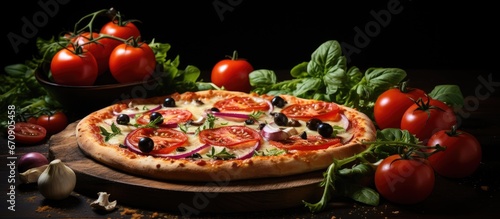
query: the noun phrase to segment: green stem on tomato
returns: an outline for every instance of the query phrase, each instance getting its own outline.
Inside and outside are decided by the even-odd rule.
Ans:
[[[90,37],[92,38],[92,32],[93,30],[92,25],[97,15],[104,13],[108,11],[108,9],[104,9],[97,11],[87,15],[83,17],[77,22],[75,23],[74,30],[73,34],[76,34],[82,31],[86,28],[88,28],[90,33]],[[82,28],[78,30],[77,29],[79,24],[88,17],[91,17],[91,19],[89,23]]]

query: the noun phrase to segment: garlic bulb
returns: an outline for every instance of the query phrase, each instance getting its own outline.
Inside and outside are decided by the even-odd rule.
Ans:
[[[51,161],[48,166],[44,171],[38,178],[38,187],[39,191],[44,197],[48,199],[59,200],[66,198],[70,195],[74,188],[76,184],[76,176],[73,170],[65,165],[60,159],[56,159]]]
[[[48,166],[48,164],[29,169],[28,170],[24,172],[19,174],[19,175],[21,182],[26,184],[33,183],[37,183],[39,177]]]

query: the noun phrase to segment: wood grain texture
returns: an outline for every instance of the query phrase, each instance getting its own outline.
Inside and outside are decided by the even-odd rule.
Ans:
[[[78,121],[69,125],[65,130],[51,137],[49,141],[49,159],[60,159],[77,174],[77,183],[74,191],[94,197],[100,192],[111,193],[110,200],[116,200],[120,203],[132,206],[150,209],[156,209],[164,211],[178,211],[196,214],[202,212],[240,212],[281,209],[303,205],[302,201],[318,201],[323,189],[319,184],[323,178],[321,171],[287,177],[236,181],[204,182],[159,181],[129,174],[109,167],[97,162],[86,156],[80,150],[76,142],[75,128]]]

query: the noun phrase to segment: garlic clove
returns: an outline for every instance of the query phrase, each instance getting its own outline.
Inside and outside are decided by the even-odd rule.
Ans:
[[[26,170],[25,172],[19,174],[20,181],[25,184],[36,183],[37,183],[39,177],[48,166],[48,164],[46,165],[44,165]]]
[[[90,206],[97,209],[101,210],[110,211],[114,210],[117,204],[117,202],[116,200],[111,202],[109,202],[109,196],[111,195],[105,192],[98,192],[99,197],[98,198],[98,199],[91,203]]]
[[[54,159],[56,160],[51,161],[48,166],[42,173],[38,178],[38,187],[39,191],[45,198],[55,200],[61,200],[67,198],[72,192],[75,187],[76,183],[76,176],[73,170],[67,166],[59,159]]]

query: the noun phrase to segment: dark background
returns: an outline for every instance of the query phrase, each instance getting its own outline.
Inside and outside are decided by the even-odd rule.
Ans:
[[[36,37],[51,38],[63,31],[72,30],[76,21],[83,16],[98,10],[114,7],[129,19],[138,19],[142,23],[137,23],[145,40],[155,39],[160,42],[169,43],[173,46],[168,56],[180,55],[181,67],[188,64],[197,66],[203,71],[209,71],[215,63],[236,50],[241,58],[245,58],[253,64],[255,69],[290,69],[300,62],[309,61],[311,53],[322,43],[328,40],[335,40],[358,49],[349,55],[349,64],[362,68],[375,67],[396,67],[406,69],[481,69],[495,70],[493,64],[497,61],[498,35],[494,33],[498,27],[498,14],[492,4],[485,1],[454,1],[446,2],[410,0],[360,1],[252,1],[248,0],[172,1],[128,1],[108,0],[104,1],[48,0],[38,1],[9,1],[3,4],[4,12],[2,50],[3,55],[2,66],[21,62],[32,57],[34,53]],[[36,28],[37,33],[35,37],[27,38],[28,43],[19,45],[20,52],[15,52],[7,37],[8,32],[22,35],[23,17],[31,21],[35,15],[44,9],[36,2],[48,2],[57,3],[58,7],[45,23]],[[399,12],[384,18],[387,22],[384,27],[372,14],[387,12],[390,3],[400,4]],[[372,31],[364,45],[360,45],[360,31],[367,35],[366,26],[372,27],[367,31]],[[218,4],[219,12],[213,5]]]

